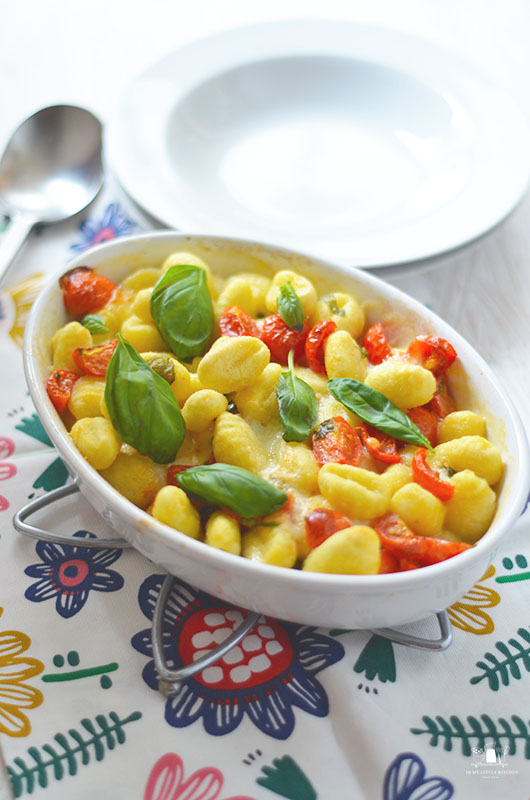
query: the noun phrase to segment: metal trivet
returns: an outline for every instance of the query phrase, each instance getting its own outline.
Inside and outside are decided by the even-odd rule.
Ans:
[[[165,696],[174,695],[181,683],[219,660],[245,637],[262,617],[261,612],[249,611],[246,617],[223,642],[192,663],[176,669],[168,667],[163,648],[162,627],[164,613],[175,579],[173,575],[167,574],[163,582],[155,605],[152,624],[152,646],[154,662],[157,672],[160,677],[159,689]],[[14,516],[13,523],[16,530],[24,535],[49,542],[78,547],[130,549],[131,544],[121,538],[115,539],[82,539],[71,536],[52,533],[26,521],[30,516],[54,502],[79,491],[76,481],[72,484],[53,490],[46,495],[35,499],[23,506]],[[447,611],[435,613],[440,629],[440,637],[433,639],[415,636],[399,629],[386,628],[371,629],[371,633],[381,636],[399,645],[436,652],[444,650],[452,643],[452,631]]]

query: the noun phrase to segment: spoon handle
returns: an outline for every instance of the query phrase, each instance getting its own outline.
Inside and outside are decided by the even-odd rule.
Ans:
[[[29,234],[35,223],[33,217],[23,214],[19,214],[12,217],[9,228],[3,235],[0,240],[0,288],[3,286],[9,270],[16,256]]]

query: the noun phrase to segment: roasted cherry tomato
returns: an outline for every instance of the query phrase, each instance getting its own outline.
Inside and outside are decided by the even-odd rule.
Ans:
[[[420,362],[423,367],[430,370],[436,375],[441,375],[448,369],[457,357],[457,353],[451,344],[446,340],[440,337],[434,336],[419,336],[410,343],[406,354],[411,358]]]
[[[398,558],[400,570],[411,569],[438,563],[469,549],[470,545],[462,543],[440,539],[433,537],[416,536],[396,514],[389,512],[372,522],[372,526],[378,534],[383,548]]]
[[[397,451],[397,442],[395,438],[383,432],[363,421],[360,428],[362,441],[368,452],[374,459],[387,464],[399,463],[401,458]]]
[[[330,536],[337,531],[350,527],[352,523],[349,519],[337,512],[331,509],[322,507],[315,509],[304,517],[306,534],[306,539],[308,546],[312,549],[316,548]]]
[[[416,407],[407,412],[407,413],[412,422],[419,428],[421,432],[429,441],[432,447],[436,446],[437,440],[438,418],[432,411],[422,407]]]
[[[426,408],[436,414],[439,418],[443,418],[456,410],[456,404],[447,387],[446,380],[442,377],[437,379],[437,386],[436,391],[431,401],[426,406]]]
[[[86,374],[97,376],[105,376],[108,366],[118,343],[117,338],[105,344],[86,348],[77,348],[72,353],[72,357],[77,366]]]
[[[67,311],[73,315],[78,316],[97,311],[107,304],[113,296],[116,290],[115,284],[109,279],[104,276],[97,274],[91,269],[87,267],[78,267],[67,272],[60,278],[59,285],[63,292],[64,303]]]
[[[58,412],[63,412],[67,407],[72,391],[73,384],[78,380],[79,376],[73,372],[61,369],[52,371],[47,380],[46,386],[47,392],[53,405]]]
[[[295,494],[291,491],[287,491],[287,500],[283,507],[279,511],[287,513],[292,522],[296,521],[295,502]]]
[[[380,557],[380,561],[379,574],[386,574],[400,571],[399,559],[383,547],[381,547]]]
[[[426,448],[422,447],[415,452],[412,459],[412,470],[414,481],[442,501],[447,502],[453,497],[455,489],[453,485],[440,477],[439,473],[432,469],[426,461],[426,457],[428,453]]]
[[[373,364],[379,364],[387,358],[393,355],[385,335],[381,322],[373,325],[367,330],[363,339],[363,346],[367,352],[368,361]]]
[[[409,558],[398,558],[398,571],[407,571],[420,568],[422,564]]]
[[[219,327],[222,336],[251,336],[260,338],[260,331],[254,319],[238,306],[234,305],[224,311],[219,320]]]
[[[321,423],[317,428],[312,437],[312,445],[314,457],[320,466],[326,463],[339,463],[359,466],[362,456],[362,444],[358,433],[343,417],[337,416]]]
[[[305,343],[305,355],[308,366],[316,373],[322,374],[326,374],[324,359],[325,352],[324,347],[325,342],[328,336],[336,330],[336,323],[331,320],[324,320],[317,323],[308,333]]]
[[[278,313],[265,317],[261,331],[261,340],[266,344],[270,351],[272,360],[276,361],[282,364],[287,364],[288,356],[291,349],[294,350],[294,362],[300,361],[303,355],[305,342],[309,327],[309,323],[305,321],[303,330],[299,332],[291,328],[286,324]]]
[[[189,469],[193,465],[178,465],[174,464],[169,466],[167,470],[166,481],[167,484],[175,486],[179,486],[179,485],[176,479],[176,475]]]

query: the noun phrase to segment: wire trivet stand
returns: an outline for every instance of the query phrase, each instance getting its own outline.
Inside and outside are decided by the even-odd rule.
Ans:
[[[249,611],[244,619],[223,642],[192,663],[175,669],[169,667],[163,650],[162,625],[165,609],[176,578],[169,573],[164,580],[155,605],[152,623],[152,646],[154,663],[160,679],[159,690],[166,696],[174,694],[182,682],[221,659],[247,635],[262,617],[261,612]],[[13,523],[17,531],[32,538],[63,545],[93,548],[113,548],[126,549],[132,547],[130,543],[121,538],[105,539],[81,539],[70,536],[53,533],[27,522],[29,517],[52,503],[79,491],[79,488],[75,482],[33,500],[22,507],[14,516]],[[381,636],[399,645],[436,652],[444,650],[452,643],[452,631],[447,611],[435,613],[440,629],[440,637],[433,639],[415,636],[399,629],[387,628],[372,629],[371,633]]]

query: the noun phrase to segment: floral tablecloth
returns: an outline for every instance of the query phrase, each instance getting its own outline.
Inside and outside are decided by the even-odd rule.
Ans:
[[[47,527],[79,537],[79,546],[58,546],[21,537],[12,529],[12,514],[27,501],[66,483],[69,479],[32,407],[23,376],[21,349],[24,323],[44,277],[92,244],[152,226],[111,183],[82,218],[34,233],[12,272],[11,283],[0,298],[0,740],[9,779],[4,786],[5,796],[63,799],[228,800],[272,800],[275,796],[295,800],[439,800],[530,796],[530,567],[529,510],[519,521],[479,583],[449,611],[455,638],[449,650],[434,654],[403,648],[368,632],[318,629],[265,618],[223,665],[214,687],[202,673],[167,700],[158,692],[150,639],[150,623],[163,572],[135,551],[83,548],[84,537],[113,535],[83,499],[66,500],[40,517]],[[177,580],[163,621],[169,648],[177,649],[185,662],[192,659],[194,650],[237,621],[239,611]],[[410,628],[415,633],[435,635],[434,620]]]

